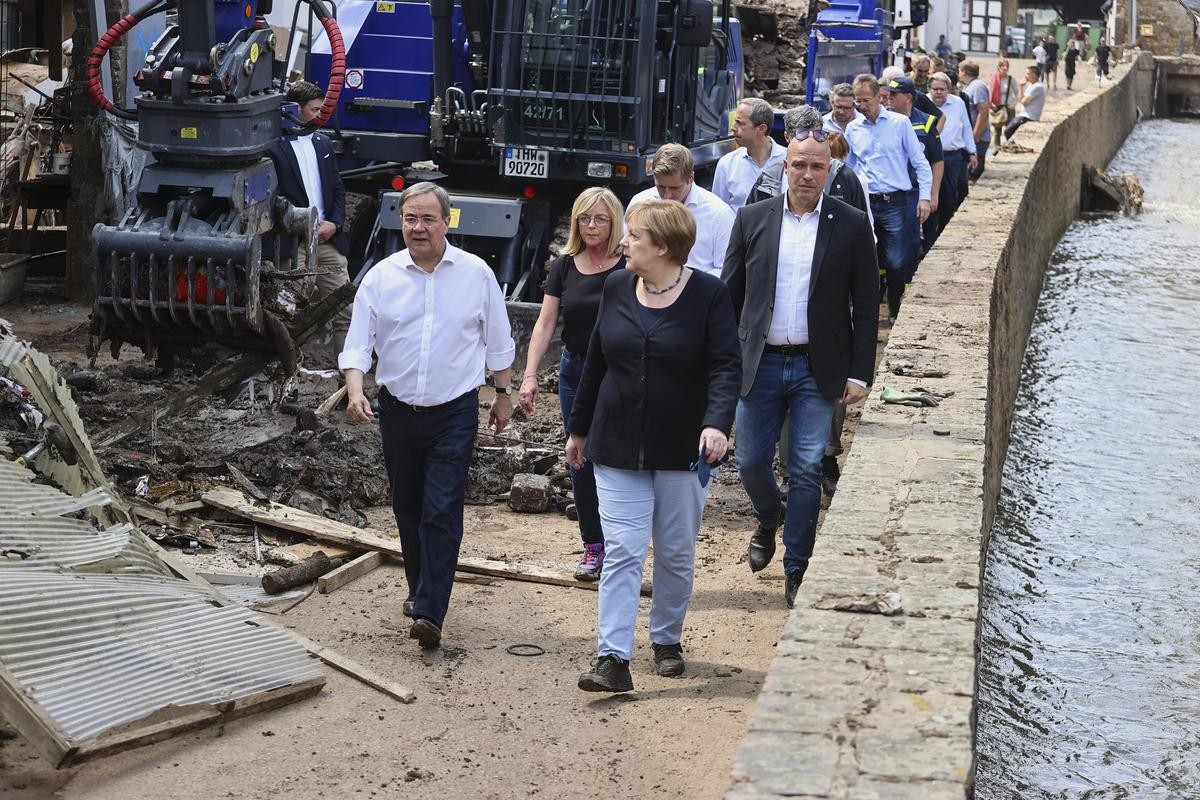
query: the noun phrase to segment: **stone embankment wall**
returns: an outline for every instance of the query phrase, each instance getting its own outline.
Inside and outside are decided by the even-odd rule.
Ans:
[[[1136,122],[1139,68],[1120,66],[1110,87],[1088,86],[1050,100],[1043,122],[1024,125],[1016,139],[1032,152],[1004,152],[993,161],[961,211],[922,264],[888,344],[795,610],[790,614],[748,730],[736,758],[727,800],[797,797],[914,800],[956,799],[970,793],[973,774],[971,730],[980,565],[998,491],[1022,359],[1049,255],[1078,211],[1082,164],[1106,165]],[[922,409],[880,403],[882,388],[925,388],[942,398],[939,407]],[[900,613],[886,615],[865,609],[889,610],[899,600]]]

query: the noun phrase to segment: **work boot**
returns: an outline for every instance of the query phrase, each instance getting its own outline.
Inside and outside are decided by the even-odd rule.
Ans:
[[[624,692],[633,690],[633,684],[627,661],[614,654],[607,654],[596,659],[593,663],[591,670],[582,674],[578,681],[578,686],[582,691],[597,692]]]
[[[436,624],[429,620],[421,618],[417,618],[410,629],[409,638],[417,639],[422,649],[435,649],[440,646],[441,632],[440,628]]]
[[[585,547],[584,553],[574,574],[575,580],[586,582],[593,582],[599,580],[602,570],[605,550],[603,543],[587,543]]]
[[[415,604],[415,599],[413,596],[409,596],[403,601],[402,608],[402,612],[405,617],[412,618]]]
[[[788,608],[790,609],[794,607],[795,598],[804,578],[806,567],[791,571],[786,573],[785,582],[785,601]]]
[[[840,476],[840,471],[836,457],[830,456],[825,456],[822,460],[822,476],[821,483],[823,492],[830,497],[834,496]]]
[[[784,517],[784,509],[782,506],[773,524],[759,522],[758,526],[749,543],[747,559],[752,572],[759,572],[768,565],[773,557],[776,549],[776,532]]]
[[[652,643],[656,674],[663,677],[676,677],[683,674],[685,670],[685,664],[680,643],[672,644],[664,644]]]

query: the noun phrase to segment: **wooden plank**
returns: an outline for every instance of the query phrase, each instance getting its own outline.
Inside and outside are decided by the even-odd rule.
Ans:
[[[310,557],[318,551],[322,551],[331,558],[354,558],[362,553],[362,548],[352,549],[325,542],[301,542],[287,546],[274,548],[275,551],[295,557],[297,563]]]
[[[370,551],[318,578],[317,585],[318,592],[324,594],[330,593],[358,578],[367,574],[382,565],[386,557],[378,551]]]
[[[170,718],[162,719],[156,713],[142,723],[137,723],[103,734],[94,741],[81,746],[59,766],[74,765],[95,757],[108,755],[157,742],[193,730],[219,723],[223,723],[299,701],[320,692],[326,682],[323,676],[290,685],[256,693],[227,702],[214,705],[198,705],[175,709],[167,709],[171,714]]]
[[[331,412],[345,397],[347,393],[347,387],[343,385],[322,402],[315,412],[317,416],[325,416]]]
[[[406,704],[413,702],[416,698],[415,692],[407,687],[389,680],[354,660],[327,648],[292,631],[291,633],[307,648],[310,654],[332,667]]]
[[[398,540],[386,539],[367,530],[329,520],[301,510],[271,502],[269,508],[254,503],[240,493],[226,489],[214,489],[204,494],[201,499],[213,507],[265,524],[350,547],[377,551],[402,560],[403,554]],[[460,558],[456,568],[461,571],[509,579],[572,587],[597,591],[599,582],[578,582],[571,571],[479,558]]]
[[[0,712],[17,731],[43,754],[50,763],[58,767],[74,752],[74,746],[67,735],[32,697],[32,693],[0,662]]]

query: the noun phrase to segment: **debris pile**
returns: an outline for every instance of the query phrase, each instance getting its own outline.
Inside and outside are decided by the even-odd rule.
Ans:
[[[735,5],[742,24],[746,81],[746,94],[756,93],[779,108],[788,108],[805,103],[805,61],[808,45],[808,36],[818,10],[818,3],[805,0],[744,0]]]

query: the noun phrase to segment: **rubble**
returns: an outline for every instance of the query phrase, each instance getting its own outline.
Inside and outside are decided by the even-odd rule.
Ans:
[[[553,498],[553,491],[550,479],[544,475],[524,473],[513,476],[509,497],[509,504],[513,511],[524,513],[543,513],[550,509]]]

